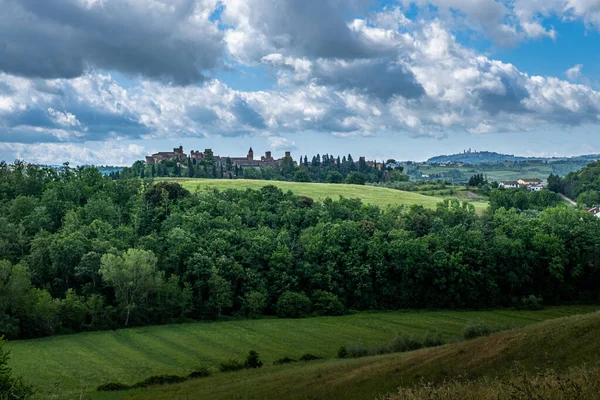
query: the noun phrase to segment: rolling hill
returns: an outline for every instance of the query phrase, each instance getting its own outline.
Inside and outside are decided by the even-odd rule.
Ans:
[[[11,364],[16,375],[23,376],[36,387],[45,390],[58,382],[65,394],[72,395],[81,391],[93,391],[98,385],[110,381],[132,384],[153,375],[168,374],[186,375],[200,364],[213,364],[232,358],[241,358],[251,349],[257,350],[267,365],[282,357],[296,358],[307,352],[332,359],[341,345],[356,342],[374,344],[390,340],[396,332],[421,335],[427,331],[439,330],[448,340],[458,336],[469,321],[482,320],[495,325],[526,325],[554,318],[597,310],[596,306],[578,306],[574,307],[554,307],[539,311],[516,311],[510,310],[470,311],[361,313],[347,316],[300,319],[267,319],[209,323],[194,323],[124,329],[115,331],[93,332],[9,342],[8,346],[12,353]],[[278,368],[263,368],[268,375]],[[295,371],[284,368],[281,372],[285,374]],[[215,375],[214,379],[228,379]]]
[[[139,390],[109,393],[96,393],[92,398],[103,399],[267,399],[373,399],[386,393],[394,392],[400,387],[421,386],[424,381],[439,384],[448,381],[485,378],[482,382],[483,388],[495,383],[494,378],[515,380],[521,383],[526,379],[541,379],[536,371],[551,368],[559,373],[573,372],[570,368],[584,365],[597,367],[600,360],[600,341],[596,339],[600,328],[600,312],[591,314],[574,316],[552,320],[474,340],[405,353],[346,360],[329,360],[229,373],[218,373],[206,378],[189,381],[182,384],[153,387]],[[578,393],[583,393],[598,382],[589,382],[589,376],[583,376],[582,382],[588,380],[586,387],[570,388]],[[462,397],[410,397],[413,398],[463,398]],[[542,398],[525,396],[508,398]]]
[[[161,180],[175,180],[191,191],[211,187],[222,190],[229,189],[259,189],[267,185],[274,185],[285,191],[291,191],[298,195],[309,197],[317,201],[322,201],[328,198],[336,200],[341,196],[348,198],[359,198],[365,203],[385,207],[389,205],[404,205],[409,206],[417,204],[432,209],[444,199],[438,197],[422,195],[417,193],[371,186],[340,184],[309,183],[278,181],[253,180],[245,179],[212,179],[162,178]],[[471,202],[479,213],[487,208],[487,203],[481,202]]]

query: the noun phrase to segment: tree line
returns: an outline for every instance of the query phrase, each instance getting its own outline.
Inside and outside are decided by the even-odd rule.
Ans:
[[[445,201],[432,211],[421,206],[381,208],[348,198],[318,202],[269,185],[259,190],[205,190],[191,193],[175,182],[155,182],[137,177],[111,179],[93,168],[66,168],[61,171],[21,163],[0,165],[0,334],[10,338],[27,338],[70,332],[223,317],[338,315],[350,310],[417,308],[477,308],[516,305],[523,296],[535,295],[548,304],[576,301],[594,302],[600,300],[600,220],[588,213],[563,207],[495,202],[488,212],[480,217],[468,203]]]
[[[230,158],[218,159],[209,153],[202,161],[189,158],[180,161],[174,160],[166,160],[156,164],[147,165],[142,161],[137,161],[130,167],[125,168],[121,171],[115,171],[108,174],[114,179],[138,177],[145,178],[172,177],[204,178],[213,179],[233,179],[237,178],[286,181],[334,183],[364,184],[368,182],[375,183],[387,181],[401,181],[408,180],[407,176],[403,174],[403,167],[395,165],[395,161],[382,162],[379,167],[367,162],[361,157],[356,163],[351,155],[340,157],[327,154],[321,155],[317,154],[310,159],[306,156],[300,157],[296,164],[290,157],[283,158],[278,165],[266,166],[259,168],[237,166]]]
[[[591,207],[600,205],[600,161],[595,161],[579,171],[569,173],[563,178],[557,175],[551,174],[548,179],[548,189],[558,193],[561,193],[572,199],[576,199],[578,204],[585,207]]]

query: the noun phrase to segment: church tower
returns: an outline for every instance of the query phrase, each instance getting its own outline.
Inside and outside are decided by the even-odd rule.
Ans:
[[[253,160],[254,158],[253,150],[250,146],[250,148],[247,155],[247,159],[249,160]]]

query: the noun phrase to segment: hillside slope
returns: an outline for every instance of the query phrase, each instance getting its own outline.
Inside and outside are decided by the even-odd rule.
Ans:
[[[597,365],[600,361],[600,342],[597,337],[600,330],[600,311],[592,314],[573,316],[549,321],[475,340],[407,353],[350,360],[334,360],[299,364],[233,373],[218,373],[210,377],[180,384],[119,393],[95,394],[94,398],[153,399],[189,399],[193,398],[216,399],[371,399],[378,395],[394,391],[399,386],[407,386],[424,381],[438,382],[454,378],[502,377],[508,375],[517,362],[526,370],[551,367],[559,371],[584,364]]]
[[[240,179],[201,179],[179,178],[162,178],[161,180],[175,180],[191,191],[211,187],[222,190],[229,189],[259,189],[267,185],[274,185],[285,191],[291,191],[298,195],[309,197],[317,201],[322,201],[328,198],[336,201],[341,196],[348,198],[359,198],[365,203],[385,207],[389,205],[404,205],[409,206],[417,204],[432,209],[444,199],[438,197],[428,196],[417,193],[379,187],[364,185],[332,184],[258,180]],[[487,203],[481,202],[471,202],[480,213],[487,207]]]
[[[251,349],[257,350],[267,365],[284,356],[296,358],[308,352],[332,359],[341,345],[360,341],[366,344],[374,344],[390,340],[396,332],[422,336],[427,331],[438,330],[450,339],[460,334],[469,321],[482,320],[494,325],[511,325],[522,326],[550,319],[599,310],[592,306],[552,307],[539,311],[494,310],[486,311],[450,311],[432,312],[426,311],[361,313],[338,317],[324,317],[301,319],[265,319],[210,323],[206,322],[123,329],[115,331],[92,332],[8,342],[12,355],[11,364],[17,375],[23,376],[38,388],[48,388],[58,381],[65,393],[93,390],[100,384],[110,381],[132,384],[153,375],[168,374],[187,375],[199,364],[213,365],[230,358],[242,358]],[[264,368],[268,373],[278,368]]]

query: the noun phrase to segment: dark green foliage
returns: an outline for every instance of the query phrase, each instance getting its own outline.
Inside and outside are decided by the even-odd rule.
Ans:
[[[392,340],[390,344],[390,348],[392,352],[404,352],[417,350],[424,347],[423,341],[412,335],[403,334],[401,335],[396,335]]]
[[[366,182],[366,178],[363,173],[355,171],[350,173],[349,173],[347,177],[346,178],[345,183],[349,184],[360,185],[364,185]]]
[[[482,321],[471,321],[464,329],[462,335],[463,339],[468,340],[474,339],[478,337],[491,335],[491,334],[505,330],[510,329],[510,327],[504,326],[498,326],[490,325]]]
[[[518,299],[535,292],[548,305],[574,301],[597,301],[600,297],[600,219],[584,211],[558,206],[556,193],[495,190],[490,194],[492,210],[480,217],[470,204],[447,200],[432,210],[417,206],[383,209],[347,198],[317,202],[271,186],[256,190],[206,190],[191,194],[175,183],[154,183],[136,178],[110,179],[92,168],[66,168],[60,171],[18,164],[0,166],[0,186],[7,188],[0,195],[0,333],[12,338],[30,338],[70,332],[117,328],[126,324],[134,326],[242,315],[250,317],[273,315],[284,317],[343,314],[345,310],[417,308],[477,308],[518,305]],[[128,285],[140,284],[139,275],[108,277],[100,272],[102,261],[122,259],[128,253],[147,254],[152,267],[143,291],[132,298],[116,288],[118,278]],[[327,165],[340,165],[340,173],[345,176],[359,169],[349,156],[339,162],[327,156],[301,167],[317,175]],[[363,176],[372,173],[362,160]]]
[[[367,347],[362,343],[352,343],[345,346],[346,352],[347,353],[346,357],[351,358],[356,358],[365,357],[374,354],[374,352],[372,353],[368,347]]]
[[[205,366],[202,366],[198,367],[186,377],[189,379],[196,379],[210,376],[211,375],[211,371],[209,367]]]
[[[297,361],[288,357],[284,357],[273,362],[273,365],[283,365],[296,362]]]
[[[245,362],[245,367],[250,369],[261,368],[263,364],[263,363],[259,358],[259,353],[254,350],[250,350]]]
[[[484,176],[483,174],[475,174],[470,178],[468,182],[468,186],[473,187],[480,187],[488,183],[488,181]]]
[[[437,347],[446,344],[446,342],[443,337],[442,333],[437,331],[433,332],[427,331],[423,338],[423,347],[427,348],[432,347]]]
[[[524,310],[541,310],[544,308],[543,305],[543,299],[534,295],[530,295],[522,298],[521,299],[518,308]]]
[[[218,367],[220,372],[231,372],[241,370],[246,368],[244,362],[237,360],[236,360],[231,359],[226,361],[219,363]]]
[[[323,358],[309,353],[305,354],[299,358],[299,361],[304,361],[306,362],[310,361],[319,360]]]
[[[186,378],[175,375],[158,375],[156,376],[152,376],[146,379],[131,386],[131,388],[143,388],[156,385],[160,385],[180,383],[186,381]]]
[[[551,175],[548,180],[548,188],[553,191],[562,193],[572,199],[582,200],[582,205],[589,206],[594,206],[597,204],[590,204],[600,200],[597,193],[600,193],[600,160],[590,164],[581,170],[576,172],[571,172],[562,179],[556,175]]]
[[[348,356],[348,351],[347,346],[341,346],[338,350],[337,354],[337,358],[347,358]]]
[[[299,318],[308,316],[312,308],[311,300],[304,294],[295,292],[287,291],[280,296],[277,302],[277,315],[282,318]]]
[[[333,295],[332,293],[320,290],[318,290],[313,293],[312,298],[312,302],[313,310],[317,315],[330,316],[336,316],[345,314],[345,309],[342,303],[337,296]]]
[[[131,389],[132,387],[128,385],[120,383],[110,382],[109,383],[103,384],[97,387],[96,391],[121,391]]]

